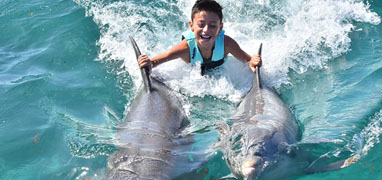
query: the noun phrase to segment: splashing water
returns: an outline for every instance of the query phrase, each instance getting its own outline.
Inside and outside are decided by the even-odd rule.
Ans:
[[[305,1],[300,0],[290,1],[226,1],[220,2],[224,9],[224,26],[226,34],[236,39],[244,50],[251,54],[255,54],[259,43],[264,42],[263,65],[263,76],[267,83],[275,87],[289,83],[287,74],[291,69],[299,73],[304,73],[309,68],[320,69],[324,68],[328,61],[348,51],[351,43],[349,33],[356,29],[354,21],[380,24],[380,19],[376,13],[370,11],[368,5],[358,1],[332,1],[328,0],[322,1],[317,0]],[[100,26],[102,35],[98,43],[100,49],[99,60],[108,62],[113,61],[123,61],[123,68],[118,69],[116,73],[127,70],[134,78],[136,84],[140,84],[139,75],[134,56],[127,38],[130,35],[136,38],[143,52],[151,56],[159,54],[180,41],[181,33],[188,29],[188,23],[194,1],[181,0],[166,2],[162,1],[144,2],[114,2],[110,3],[97,1],[75,1],[87,9],[87,13],[92,16],[95,22]],[[169,85],[175,89],[183,89],[185,93],[194,96],[212,95],[219,97],[226,97],[232,101],[238,101],[249,88],[251,74],[245,66],[235,62],[235,58],[230,58],[228,68],[222,68],[221,73],[225,76],[213,77],[202,77],[197,74],[198,68],[193,68],[179,60],[167,63],[167,65],[158,67],[154,73],[169,81]]]

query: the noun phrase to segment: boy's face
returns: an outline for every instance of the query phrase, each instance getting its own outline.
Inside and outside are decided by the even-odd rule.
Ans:
[[[190,21],[190,25],[192,32],[194,32],[197,44],[198,44],[199,48],[211,48],[211,50],[214,46],[214,43],[218,35],[222,30],[223,26],[223,23],[219,22],[221,21],[218,16],[218,15],[212,12],[206,11],[202,11],[195,14],[194,13],[194,17],[192,21]]]

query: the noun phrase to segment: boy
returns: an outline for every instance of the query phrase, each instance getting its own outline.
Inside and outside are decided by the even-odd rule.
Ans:
[[[151,72],[151,68],[173,59],[180,58],[188,63],[192,63],[201,62],[201,73],[204,74],[206,70],[214,68],[223,64],[228,54],[230,53],[239,60],[245,62],[249,62],[249,66],[254,73],[256,67],[261,63],[261,59],[259,55],[252,56],[252,57],[241,49],[237,42],[230,37],[224,34],[222,19],[223,21],[222,8],[215,0],[197,0],[192,9],[191,21],[189,23],[191,30],[182,34],[184,38],[181,43],[176,45],[166,52],[152,58],[151,59],[145,55],[141,55],[138,59],[139,67],[149,67],[149,72]]]

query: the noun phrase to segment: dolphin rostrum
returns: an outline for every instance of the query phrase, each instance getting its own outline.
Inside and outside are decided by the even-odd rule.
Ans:
[[[262,172],[276,163],[282,154],[288,152],[288,146],[295,143],[299,140],[301,134],[297,122],[291,114],[289,109],[277,94],[272,90],[260,82],[259,71],[257,67],[254,81],[252,87],[248,93],[243,99],[234,115],[230,118],[231,126],[224,124],[220,127],[221,137],[220,143],[222,152],[223,152],[227,163],[230,168],[232,173],[236,178],[243,179],[249,179],[258,178]],[[259,55],[261,55],[261,44],[259,50]]]
[[[117,136],[118,142],[117,146],[120,150],[113,153],[108,160],[108,179],[148,180],[167,180],[172,178],[173,169],[175,165],[175,157],[174,152],[175,145],[181,143],[177,138],[183,127],[187,125],[188,120],[185,114],[180,100],[175,93],[170,90],[167,86],[158,80],[151,77],[146,69],[141,69],[141,73],[144,81],[144,88],[140,90],[131,105],[128,113],[123,123],[117,127]],[[133,38],[129,37],[132,43],[137,57],[141,54]]]

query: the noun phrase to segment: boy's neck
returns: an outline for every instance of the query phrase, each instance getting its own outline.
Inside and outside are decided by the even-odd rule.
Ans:
[[[208,60],[212,58],[212,57],[214,46],[210,48],[200,48],[199,46],[199,50],[203,58],[203,59]]]

